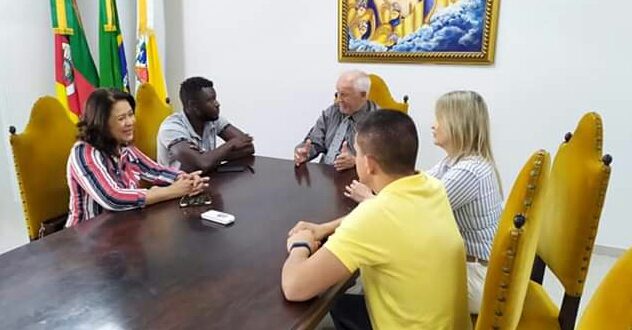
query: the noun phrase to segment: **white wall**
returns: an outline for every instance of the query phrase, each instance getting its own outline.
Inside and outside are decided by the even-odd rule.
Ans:
[[[502,1],[496,64],[488,67],[409,65],[339,64],[336,57],[337,6],[335,1],[270,1],[248,2],[242,9],[227,1],[168,1],[156,0],[156,28],[170,95],[177,107],[177,86],[185,76],[205,75],[216,82],[223,113],[236,124],[254,135],[258,154],[290,159],[292,146],[300,140],[332,98],[336,76],[347,68],[358,68],[383,75],[396,95],[409,94],[412,114],[422,132],[420,167],[427,168],[441,157],[441,152],[430,143],[429,127],[433,117],[433,101],[444,92],[460,88],[475,89],[486,97],[491,109],[495,150],[506,190],[528,154],[540,147],[555,152],[564,132],[573,130],[581,114],[589,109],[601,112],[605,122],[605,150],[614,156],[613,173],[597,243],[622,248],[632,246],[632,226],[628,222],[625,204],[632,193],[632,172],[625,170],[632,159],[628,146],[632,141],[632,131],[625,126],[632,122],[632,114],[626,108],[632,101],[629,78],[632,74],[632,46],[625,42],[632,23],[626,16],[632,4],[621,3],[605,12],[597,2],[564,0],[537,7],[525,1]],[[15,125],[21,132],[27,121],[31,105],[39,96],[54,94],[53,50],[49,2],[38,0],[0,1],[0,44],[8,46],[0,55],[0,186],[0,253],[27,241],[8,142],[8,125]],[[130,69],[133,61],[135,20],[135,1],[119,0],[118,4]],[[98,1],[78,0],[93,55],[98,64],[97,35]]]
[[[54,94],[53,47],[49,2],[32,0],[31,1],[15,2],[3,1],[0,6],[0,43],[6,46],[4,51],[0,52],[0,62],[2,66],[0,73],[0,136],[2,153],[0,151],[0,187],[3,187],[0,202],[3,211],[0,214],[0,253],[28,241],[18,192],[8,140],[8,127],[13,124],[20,132],[27,122],[30,107],[40,95]]]
[[[53,36],[51,23],[50,2],[39,0],[0,1],[0,44],[5,45],[0,55],[0,184],[2,191],[0,199],[0,253],[28,242],[12,160],[8,139],[8,127],[13,124],[20,133],[28,121],[31,107],[38,97],[45,95],[54,95],[54,67]],[[118,0],[119,19],[122,29],[130,78],[133,85],[133,64],[135,50],[136,30],[136,1]],[[94,0],[79,0],[78,4],[93,57],[98,69],[98,22],[99,2]],[[155,0],[156,33],[164,62],[164,21],[163,0]]]
[[[292,148],[304,135],[319,114],[331,101],[337,75],[347,68],[357,68],[377,73],[386,79],[395,95],[410,95],[411,114],[421,129],[421,168],[427,168],[443,155],[431,142],[430,127],[433,117],[433,103],[441,94],[454,89],[473,89],[485,95],[491,110],[494,147],[506,191],[522,164],[533,151],[543,147],[554,154],[565,132],[572,131],[581,115],[591,109],[602,114],[605,124],[605,151],[614,155],[613,174],[597,240],[598,244],[624,248],[632,245],[632,227],[629,223],[626,206],[632,191],[632,173],[627,169],[632,159],[630,151],[632,114],[627,108],[632,102],[629,79],[632,75],[632,47],[627,41],[632,22],[628,17],[632,4],[621,2],[605,11],[600,2],[563,0],[536,6],[527,1],[503,1],[501,5],[496,63],[492,66],[460,66],[343,64],[337,63],[337,1],[253,1],[241,6],[225,1],[191,0],[169,4],[172,8],[165,14],[168,21],[183,22],[182,31],[175,34],[180,45],[177,51],[167,47],[168,68],[178,67],[177,77],[167,76],[179,82],[184,76],[203,75],[215,81],[224,116],[254,135],[258,154],[287,158],[292,157]],[[178,82],[170,81],[172,96]],[[172,39],[167,34],[167,43],[171,46]]]

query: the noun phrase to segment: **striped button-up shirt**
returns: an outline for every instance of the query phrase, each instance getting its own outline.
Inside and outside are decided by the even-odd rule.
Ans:
[[[157,185],[166,185],[171,183],[176,179],[178,172],[158,164],[145,155],[134,146],[128,146],[121,148],[119,157],[110,156],[85,142],[79,140],[72,148],[67,165],[67,179],[70,190],[69,214],[66,226],[68,227],[90,219],[102,213],[104,209],[112,211],[121,211],[144,207],[146,198],[146,189],[139,188],[139,183],[141,179]]]
[[[489,260],[492,244],[502,209],[502,198],[495,170],[493,164],[479,156],[467,156],[455,163],[450,158],[445,158],[431,169],[427,173],[441,180],[445,187],[457,224],[465,242],[467,254],[485,260]]]

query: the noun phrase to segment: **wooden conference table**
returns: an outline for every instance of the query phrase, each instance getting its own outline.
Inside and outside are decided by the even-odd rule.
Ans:
[[[286,257],[285,244],[288,230],[300,219],[322,222],[347,214],[356,204],[343,196],[344,186],[356,176],[354,170],[336,174],[334,167],[311,163],[296,169],[291,161],[262,157],[252,157],[239,162],[251,164],[253,171],[212,174],[209,192],[213,205],[180,208],[177,201],[164,202],[141,210],[104,214],[95,219],[0,255],[0,329],[28,329],[75,328],[98,329],[161,328],[281,329],[314,327],[325,314],[336,295],[341,293],[343,285],[338,285],[316,299],[302,303],[286,302],[280,288],[281,267]],[[237,220],[230,227],[208,226],[201,222],[200,213],[212,208],[234,214]]]

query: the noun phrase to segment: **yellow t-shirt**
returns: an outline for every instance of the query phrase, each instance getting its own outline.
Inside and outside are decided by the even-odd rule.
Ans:
[[[387,186],[374,198],[363,202],[345,218],[324,246],[330,251],[352,272],[360,269],[367,307],[373,328],[380,329],[469,329],[471,325],[467,307],[467,293],[464,244],[453,216],[446,193],[440,181],[423,173],[398,179]]]

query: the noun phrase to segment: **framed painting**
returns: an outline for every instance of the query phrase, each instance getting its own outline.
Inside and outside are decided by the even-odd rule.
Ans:
[[[386,63],[390,62],[464,64],[490,64],[494,61],[499,5],[500,0],[339,0],[338,45],[338,56],[340,62],[373,62]]]

